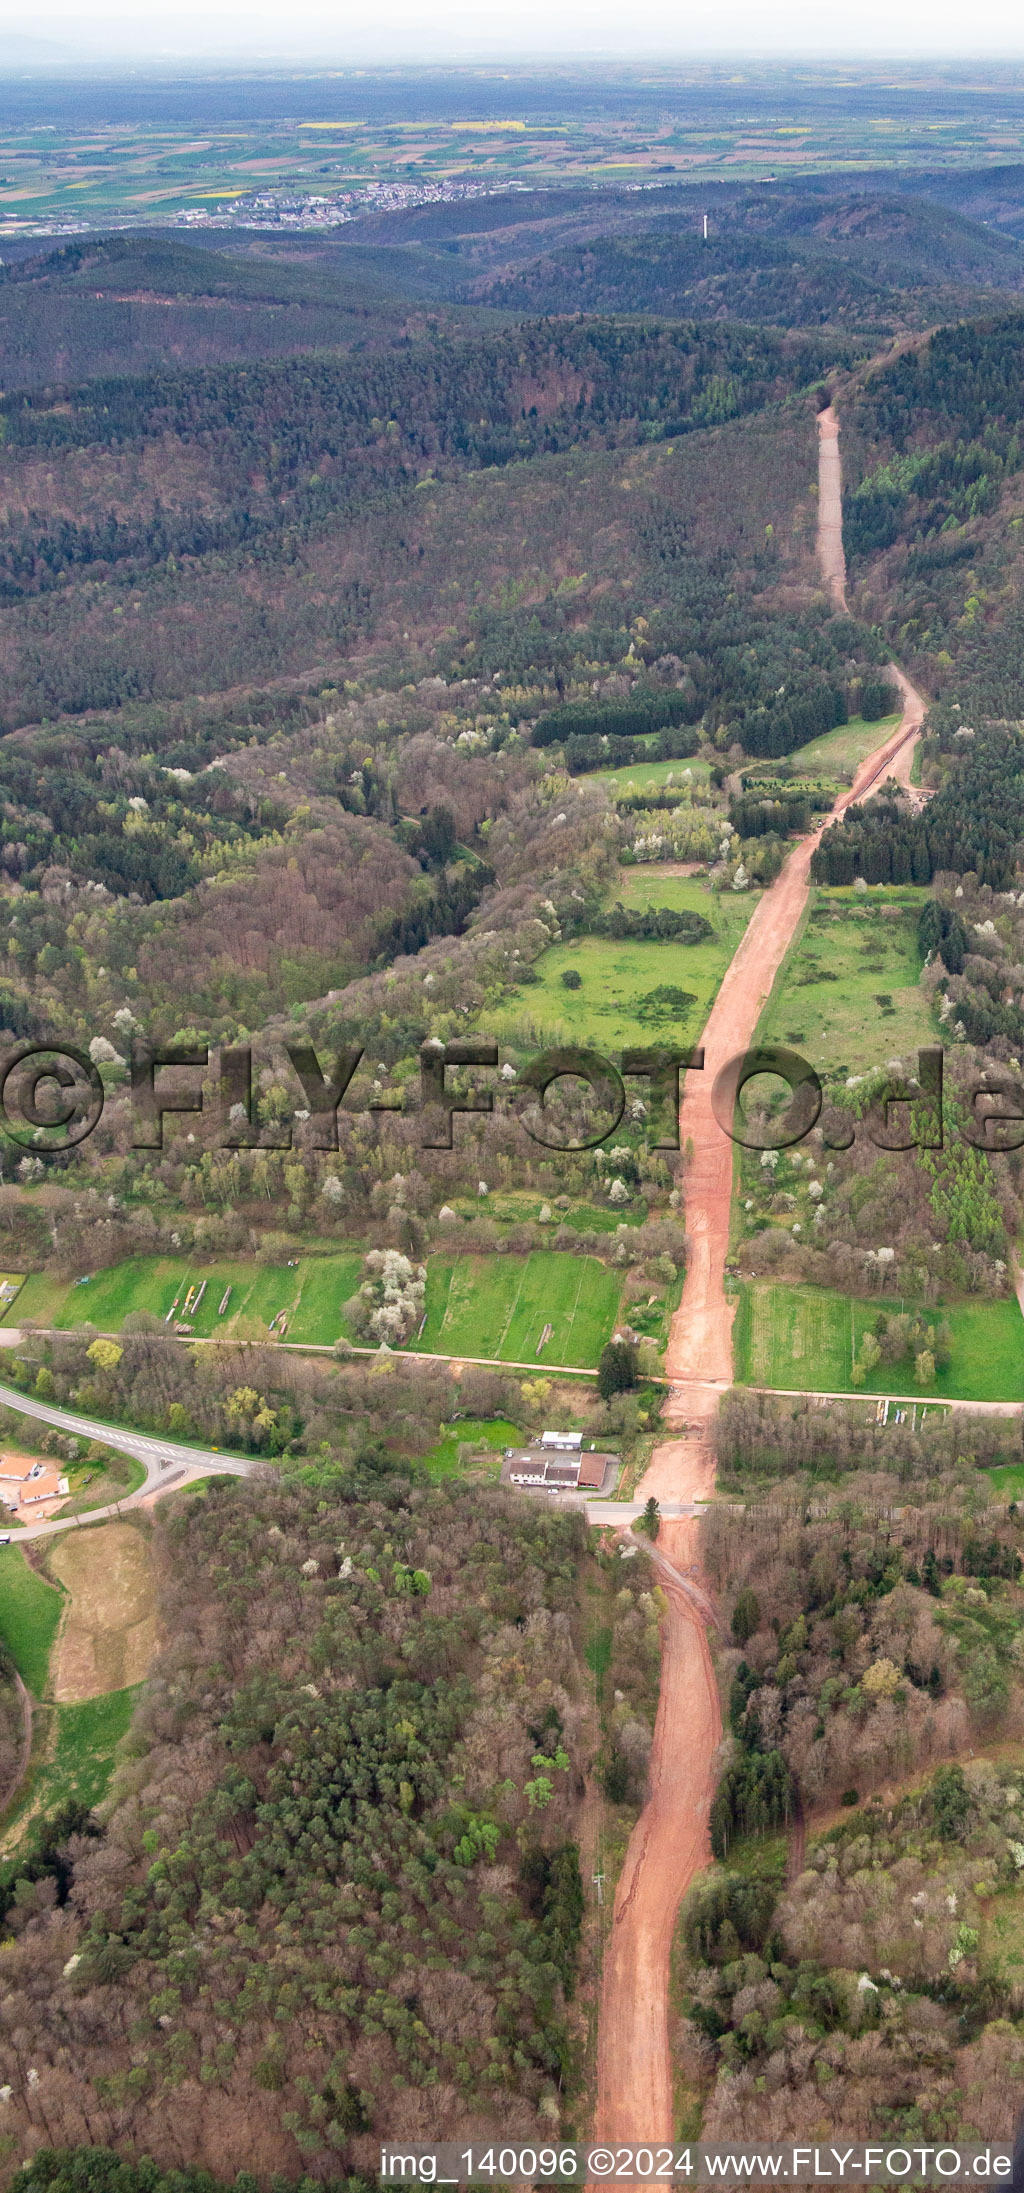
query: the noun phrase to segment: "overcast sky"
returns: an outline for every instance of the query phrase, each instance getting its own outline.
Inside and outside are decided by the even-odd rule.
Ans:
[[[674,59],[735,55],[920,56],[1024,57],[1023,0],[988,0],[984,7],[965,9],[961,0],[855,0],[840,8],[822,0],[648,0],[639,8],[614,0],[472,0],[141,0],[42,0],[30,10],[22,0],[0,0],[0,67],[4,29],[14,38],[6,54],[28,56],[37,39],[78,58],[191,55],[232,59],[332,59],[339,63],[551,58],[642,60],[646,56]]]

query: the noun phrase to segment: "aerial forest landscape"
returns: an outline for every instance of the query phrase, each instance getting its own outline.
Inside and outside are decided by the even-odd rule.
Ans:
[[[633,54],[603,0],[576,53],[568,15],[402,17],[347,27],[301,0],[293,22],[225,0],[140,22],[117,0],[88,29],[57,1],[0,53],[0,2193],[371,2193],[400,2181],[503,2187],[832,2181],[823,2154],[876,2152],[859,2182],[940,2184],[885,2157],[952,2151],[964,2180],[1023,2184],[1024,1919],[1024,54],[1010,14],[982,58],[960,59],[961,28],[904,0],[846,47],[783,11],[770,54],[735,0],[714,32],[656,13]]]

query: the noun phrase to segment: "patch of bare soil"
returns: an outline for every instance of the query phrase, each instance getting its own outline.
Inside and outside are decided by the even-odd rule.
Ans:
[[[96,1529],[71,1533],[59,1543],[50,1557],[52,1569],[69,1594],[70,1601],[57,1648],[54,1694],[58,1703],[78,1702],[139,1682],[145,1677],[157,1645],[157,1627],[154,1574],[148,1537],[128,1523],[111,1523]]]

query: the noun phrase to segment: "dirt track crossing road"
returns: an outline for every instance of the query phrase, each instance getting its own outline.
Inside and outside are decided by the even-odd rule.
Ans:
[[[696,1560],[697,1523],[664,1522],[657,1545],[670,1561],[658,1569],[668,1604],[663,1624],[661,1686],[651,1759],[649,1799],[633,1831],[616,1895],[612,1929],[605,1952],[600,2013],[596,2137],[613,2144],[641,2137],[672,2141],[674,2131],[667,2005],[671,1947],[677,1909],[694,1874],[709,1862],[708,1814],[721,1727],[718,1693],[706,1633],[709,1606],[690,1580],[674,1573]],[[673,1319],[665,1364],[672,1384],[664,1416],[674,1435],[656,1448],[636,1497],[654,1496],[663,1507],[685,1505],[713,1491],[714,1464],[707,1433],[722,1394],[732,1382],[732,1307],[723,1290],[732,1197],[734,1146],[712,1115],[711,1090],[719,1068],[754,1042],[758,1022],[807,901],[811,855],[823,827],[890,775],[907,769],[924,713],[924,700],[895,667],[905,707],[899,725],[862,764],[828,818],[793,850],[775,883],[762,894],[720,987],[703,1036],[705,1070],[687,1076],[680,1117],[680,1145],[693,1144],[684,1179],[688,1263],[680,1306]],[[819,415],[819,565],[836,607],[846,609],[838,426],[831,408]]]

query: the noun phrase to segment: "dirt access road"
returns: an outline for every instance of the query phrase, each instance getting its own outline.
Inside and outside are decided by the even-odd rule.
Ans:
[[[599,2032],[596,2137],[609,2142],[673,2138],[672,2075],[668,2030],[669,1963],[676,1910],[693,1876],[709,1860],[708,1815],[722,1721],[707,1637],[708,1603],[684,1571],[696,1560],[696,1523],[675,1521],[663,1523],[658,1544],[672,1566],[658,1564],[668,1603],[663,1629],[661,1687],[651,1760],[651,1796],[633,1831],[616,1895],[613,1925],[605,1952]],[[711,1493],[715,1475],[707,1432],[722,1393],[732,1383],[732,1307],[724,1294],[724,1272],[729,1240],[734,1148],[711,1114],[711,1088],[720,1066],[753,1043],[758,1021],[807,900],[810,859],[825,821],[793,850],[775,883],[761,896],[719,991],[703,1036],[705,1070],[687,1076],[680,1118],[682,1146],[693,1143],[684,1178],[688,1255],[683,1295],[671,1329],[666,1365],[672,1384],[665,1417],[677,1435],[657,1446],[637,1495],[676,1505]],[[819,416],[819,559],[836,607],[846,608],[837,422],[830,408]],[[918,736],[925,702],[897,672],[905,705],[900,724],[862,764],[833,809],[833,818],[898,768]]]

